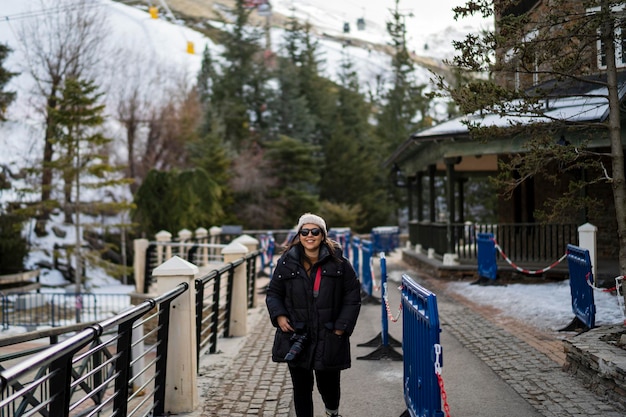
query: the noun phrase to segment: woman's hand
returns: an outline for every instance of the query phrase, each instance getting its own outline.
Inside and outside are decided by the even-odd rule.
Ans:
[[[277,323],[280,329],[284,332],[294,332],[294,330],[291,326],[287,317],[287,316],[282,315],[277,317]]]

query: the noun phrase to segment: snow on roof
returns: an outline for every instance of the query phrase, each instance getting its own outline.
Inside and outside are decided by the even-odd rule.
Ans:
[[[573,123],[595,121],[603,121],[608,115],[608,101],[606,88],[600,88],[581,95],[542,99],[538,102],[547,110],[542,111],[543,116],[538,112],[533,112],[503,115],[493,113],[483,114],[479,112],[454,118],[429,128],[419,131],[412,135],[412,139],[422,139],[445,136],[461,136],[469,134],[468,123],[481,127],[504,127],[521,124],[546,123],[556,120]],[[511,106],[506,107],[515,108],[520,102],[510,102]]]

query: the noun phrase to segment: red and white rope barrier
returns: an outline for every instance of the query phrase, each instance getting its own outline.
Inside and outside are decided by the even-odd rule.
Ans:
[[[490,239],[494,242],[495,247],[503,258],[504,258],[507,263],[513,267],[518,271],[530,275],[536,275],[541,274],[553,268],[563,261],[567,256],[567,252],[560,258],[549,266],[542,269],[536,270],[530,270],[520,267],[511,261],[508,257],[503,251],[499,245],[494,239]]]
[[[435,363],[434,361],[435,374],[436,374],[443,404],[443,407],[446,417],[450,417],[450,408],[447,399],[447,394],[444,387],[444,383],[443,378],[441,374],[441,356],[442,348],[440,344],[434,344],[435,356]]]
[[[394,315],[392,314],[387,293],[387,284],[386,282],[383,286],[383,293],[382,297],[384,301],[387,314],[388,318],[393,322],[397,322],[399,318],[402,311],[402,304],[399,306],[397,315],[394,318]],[[398,289],[401,291],[402,287],[401,285]]]

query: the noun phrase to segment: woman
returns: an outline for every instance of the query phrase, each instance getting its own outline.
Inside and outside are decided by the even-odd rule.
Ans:
[[[327,237],[326,223],[320,216],[305,212],[300,218],[296,229],[297,233],[278,261],[267,291],[266,302],[272,323],[277,328],[271,358],[276,362],[288,362],[293,386],[295,410],[297,417],[313,417],[313,401],[312,396],[314,376],[328,416],[338,416],[340,397],[340,371],[351,366],[349,337],[354,329],[360,309],[360,284],[349,261],[343,257],[341,247]]]

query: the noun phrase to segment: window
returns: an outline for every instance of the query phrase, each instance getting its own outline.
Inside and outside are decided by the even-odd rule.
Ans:
[[[621,21],[621,19],[619,24],[615,26],[614,30],[615,48],[615,54],[616,64],[618,68],[626,67],[626,21]],[[607,65],[607,60],[605,50],[605,45],[601,38],[601,34],[598,29],[598,39],[596,43],[597,49],[597,65],[599,69],[606,69]],[[624,10],[624,4],[620,4],[612,7],[612,14],[621,14]],[[595,7],[587,10],[587,13],[591,14],[600,11],[600,7]]]

